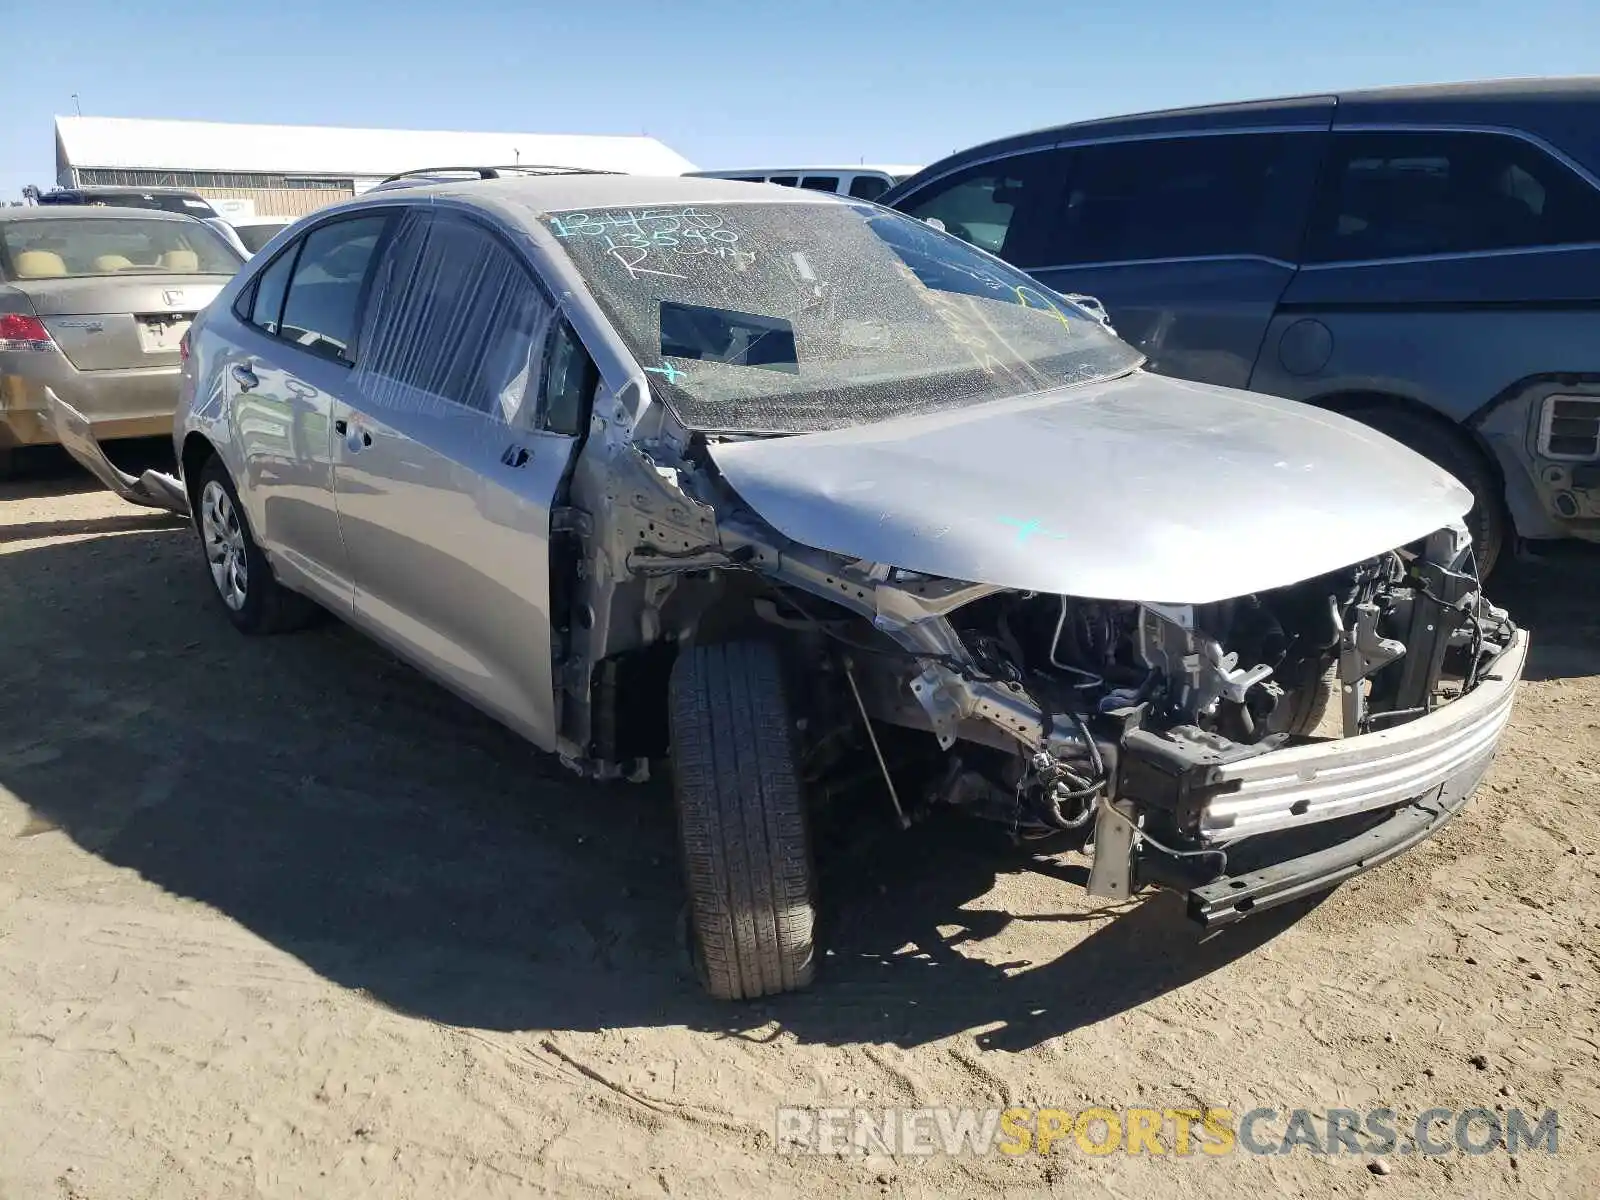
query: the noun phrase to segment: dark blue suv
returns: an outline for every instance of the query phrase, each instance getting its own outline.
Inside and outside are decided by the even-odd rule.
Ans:
[[[1534,543],[1573,537],[1600,542],[1600,78],[1397,88],[1170,111],[1078,123],[992,142],[931,165],[887,194],[882,202],[928,220],[1034,274],[1057,291],[1090,293],[1103,301],[1117,330],[1166,374],[1282,395],[1348,414],[1408,444],[1455,474],[1478,498],[1471,519],[1485,571],[1512,536]]]

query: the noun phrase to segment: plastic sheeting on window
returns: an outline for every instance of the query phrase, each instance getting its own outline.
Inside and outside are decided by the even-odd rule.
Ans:
[[[512,422],[537,393],[541,351],[553,312],[515,254],[488,232],[466,220],[445,214],[407,211],[374,281],[366,332],[351,382],[375,404],[393,411],[436,408],[441,400]]]

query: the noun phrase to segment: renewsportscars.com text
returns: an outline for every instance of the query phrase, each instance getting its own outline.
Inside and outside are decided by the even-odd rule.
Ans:
[[[941,1107],[901,1108],[781,1107],[775,1113],[775,1148],[780,1155],[895,1156],[1080,1153],[1095,1157],[1115,1154],[1191,1156],[1317,1154],[1421,1154],[1558,1153],[1559,1121],[1557,1112],[1433,1107],[1407,1115],[1390,1108],[1358,1109],[1255,1108],[1239,1112],[1221,1107],[1124,1108],[1092,1106],[1080,1109]]]

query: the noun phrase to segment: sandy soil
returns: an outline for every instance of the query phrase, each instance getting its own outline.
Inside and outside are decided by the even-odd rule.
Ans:
[[[1510,570],[1497,590],[1537,636],[1531,671],[1490,781],[1463,816],[1431,843],[1304,910],[1269,913],[1202,942],[1172,895],[1152,895],[1113,915],[1084,902],[1081,859],[1033,860],[958,827],[924,826],[835,867],[824,881],[829,958],[814,991],[756,1007],[723,1007],[700,997],[682,962],[670,808],[661,787],[588,787],[338,624],[286,639],[244,640],[216,612],[189,530],[122,505],[63,467],[0,489],[0,1190],[7,1200],[124,1198],[763,1195],[963,1196],[1596,1195],[1600,1188],[1600,570],[1593,562]],[[793,1159],[772,1152],[775,1105],[1010,1104],[1183,1107],[1556,1107],[1562,1123],[1560,1154],[1393,1156],[1383,1177],[1362,1156],[1088,1157],[1068,1146],[1045,1158]]]

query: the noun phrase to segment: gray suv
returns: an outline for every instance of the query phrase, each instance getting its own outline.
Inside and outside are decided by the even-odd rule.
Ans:
[[[1485,571],[1511,536],[1535,543],[1600,535],[1600,78],[1397,88],[1178,110],[1079,123],[991,142],[933,164],[883,197],[883,203],[927,220],[1025,269],[1056,291],[1091,293],[1103,301],[1119,334],[1142,350],[1156,372],[1303,400],[1354,417],[1423,452],[1471,488],[1476,500],[1470,520]]]

